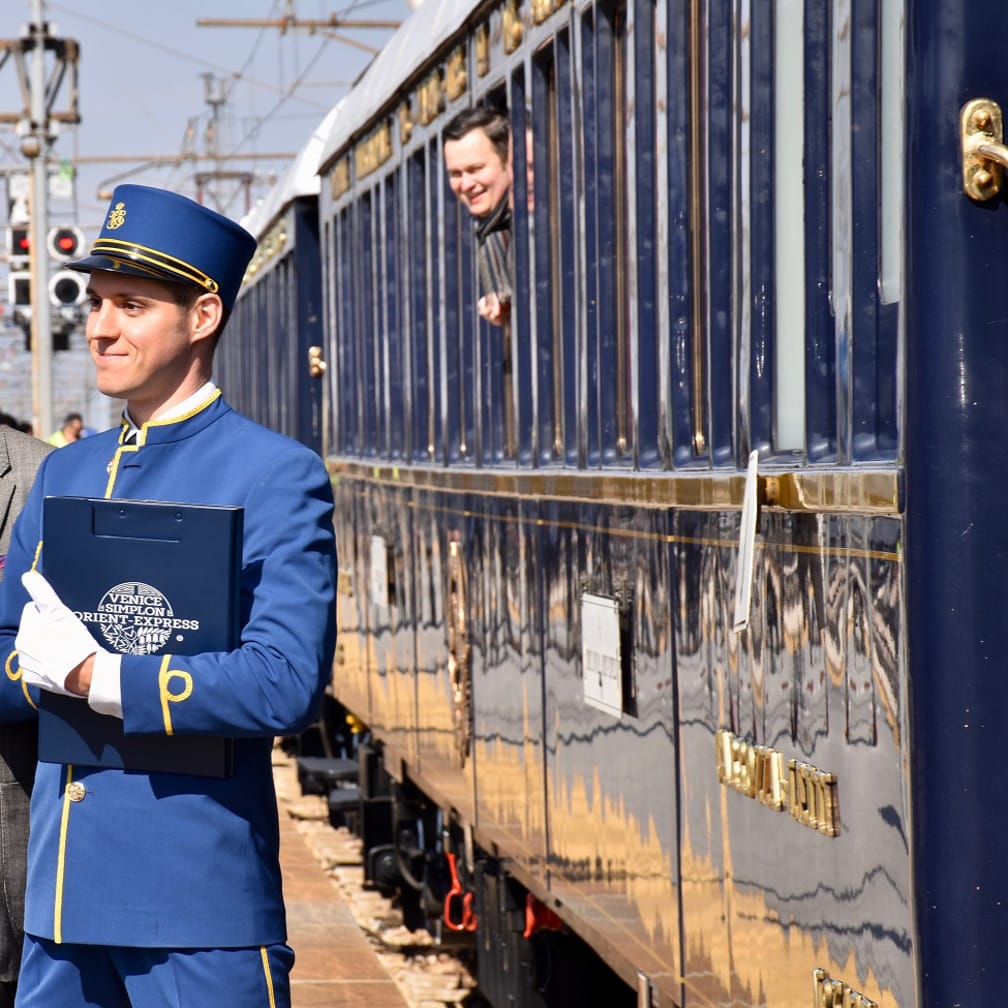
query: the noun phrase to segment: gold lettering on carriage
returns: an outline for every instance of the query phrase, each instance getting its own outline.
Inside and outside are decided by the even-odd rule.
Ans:
[[[334,165],[331,177],[331,193],[333,200],[337,199],[347,192],[350,188],[350,163],[349,156],[345,156]]]
[[[826,971],[820,968],[813,971],[814,989],[814,998],[812,1008],[878,1008],[877,1004],[842,981],[832,979]]]
[[[273,259],[278,256],[285,246],[287,237],[285,221],[280,221],[271,228],[260,242],[256,252],[246,270],[246,278],[253,276]]]
[[[438,68],[425,79],[419,86],[416,92],[418,103],[420,124],[426,125],[433,121],[444,108],[445,100],[442,69]]]
[[[836,837],[840,834],[839,800],[836,777],[806,762],[792,758],[787,760],[781,751],[765,746],[757,745],[722,728],[715,735],[717,776],[720,783],[772,809],[788,813],[799,823],[825,836]]]
[[[444,76],[445,93],[450,100],[455,100],[466,92],[468,84],[466,69],[466,53],[464,47],[459,47],[450,54],[445,63]]]
[[[354,153],[356,175],[357,179],[363,179],[376,170],[392,156],[391,124],[388,120],[380,125],[365,139],[356,146]]]

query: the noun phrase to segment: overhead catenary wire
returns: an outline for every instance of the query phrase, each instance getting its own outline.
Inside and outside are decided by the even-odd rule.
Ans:
[[[195,171],[205,180],[210,168],[195,165],[201,157],[211,161],[253,159],[256,165],[247,174],[254,188],[269,185],[295,151],[299,140],[276,140],[304,132],[295,123],[319,119],[352,85],[370,59],[349,36],[349,30],[317,32],[314,44],[307,37],[311,30],[288,30],[283,37],[274,29],[258,27],[248,44],[210,51],[202,37],[190,47],[181,41],[194,34],[185,23],[188,14],[194,31],[199,15],[216,13],[215,5],[226,15],[233,0],[190,6],[182,0],[168,13],[140,12],[115,0],[98,12],[80,0],[45,1],[49,17],[58,18],[60,33],[81,39],[83,57],[84,113],[82,126],[66,129],[54,153],[63,151],[78,171],[74,217],[91,229],[104,210],[97,189],[107,190],[106,180],[87,167],[103,160],[93,138],[99,118],[110,141],[104,149],[114,160],[128,161],[128,140],[135,137],[141,150],[136,156],[137,171],[152,183],[191,193],[197,184]],[[373,21],[408,14],[409,0],[355,0],[332,15],[333,5],[326,0],[296,4],[286,0],[252,0],[251,15],[267,11],[271,17],[305,15],[339,24],[374,9]],[[217,107],[215,149],[205,144],[206,129],[213,119],[210,106],[199,107],[190,80],[202,73],[214,74],[227,104]],[[121,66],[121,102],[110,80],[110,67]],[[368,42],[381,40],[384,33],[368,30],[364,36]],[[101,77],[101,105],[95,102],[94,81]],[[273,165],[263,151],[284,152]],[[333,42],[340,46],[339,58],[330,58]],[[219,54],[226,51],[237,56],[233,62]],[[222,176],[233,165],[220,164]]]

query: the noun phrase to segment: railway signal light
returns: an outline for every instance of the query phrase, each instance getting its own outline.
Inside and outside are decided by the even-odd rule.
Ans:
[[[21,309],[30,308],[31,303],[30,272],[10,272],[8,279],[8,300],[15,314]]]
[[[52,348],[54,352],[66,351],[70,349],[70,334],[81,324],[81,310],[79,306],[87,299],[87,278],[82,274],[66,269],[61,269],[52,275],[48,284],[49,299],[55,310],[52,321]]]
[[[84,237],[83,232],[79,227],[65,226],[57,226],[49,229],[47,236],[47,249],[50,256],[59,261],[68,261],[79,254],[84,244]]]
[[[13,225],[8,228],[8,258],[10,265],[13,270],[27,269],[30,261],[30,234],[28,224],[22,225]]]
[[[53,306],[61,308],[74,307],[83,303],[86,296],[86,278],[82,274],[69,270],[60,270],[50,278],[48,286],[50,302]]]
[[[11,318],[24,332],[26,343],[26,349],[30,349],[30,330],[32,313],[31,300],[31,277],[30,272],[19,271],[10,273],[8,277],[8,299],[11,310]]]

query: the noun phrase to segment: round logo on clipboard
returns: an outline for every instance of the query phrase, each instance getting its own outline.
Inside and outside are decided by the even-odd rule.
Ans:
[[[160,590],[144,583],[128,582],[117,585],[106,592],[96,607],[101,632],[111,649],[122,654],[142,655],[156,653],[165,645],[179,621],[175,619],[171,604]]]

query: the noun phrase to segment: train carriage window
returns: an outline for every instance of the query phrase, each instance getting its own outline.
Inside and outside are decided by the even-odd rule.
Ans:
[[[693,0],[690,6],[691,96],[691,191],[694,220],[694,270],[692,280],[694,299],[693,329],[690,345],[691,364],[689,375],[692,422],[691,440],[688,452],[679,451],[680,461],[706,461],[718,466],[735,466],[735,369],[729,364],[735,360],[732,328],[733,298],[735,203],[733,192],[733,167],[740,141],[736,134],[733,80],[735,62],[733,10],[730,4],[711,4],[703,16],[701,0]]]
[[[372,235],[372,198],[370,192],[365,192],[354,206],[354,237],[353,248],[356,253],[353,260],[354,281],[353,302],[355,308],[353,329],[359,373],[361,400],[358,413],[360,422],[359,440],[364,454],[373,454],[377,427],[377,403],[378,387],[376,383],[374,320],[374,279],[372,265],[373,246]]]
[[[277,283],[275,263],[264,281],[264,289],[267,294],[267,332],[277,332],[283,320],[282,313],[284,294]],[[261,397],[265,405],[263,420],[266,425],[270,426],[274,423],[276,406],[271,400],[268,370],[264,367],[262,359],[258,358],[253,362],[254,374],[252,385],[257,397]]]
[[[271,275],[263,279],[262,287],[265,298],[264,304],[266,321],[266,331],[274,332],[277,321],[277,294],[273,287]],[[263,403],[268,403],[268,390],[265,386],[264,373],[260,359],[256,358],[251,363],[252,372],[250,386],[254,391],[255,397],[262,397]],[[270,408],[267,404],[264,411],[263,420],[267,425],[270,421],[269,412]]]
[[[901,142],[887,137],[884,124],[888,123],[893,138],[903,135],[898,107],[902,99],[901,77],[891,68],[903,65],[899,19],[885,13],[886,4],[851,3],[850,32],[839,32],[834,51],[850,62],[850,136],[848,147],[852,185],[847,197],[850,202],[850,328],[851,332],[849,449],[841,457],[859,461],[895,458],[897,436],[897,340],[899,309],[893,297],[899,259],[893,256],[893,230],[899,235],[899,211],[891,201],[893,179],[902,178],[900,154],[890,167],[882,151]],[[841,39],[849,45],[849,53],[842,53]]]
[[[441,213],[439,164],[441,157],[438,141],[435,137],[426,147],[426,200],[424,218],[426,222],[427,301],[426,308],[430,337],[427,342],[428,370],[432,395],[428,417],[431,457],[437,457],[445,461],[445,427],[450,406],[446,369],[444,363],[444,326],[442,284],[442,243],[441,230],[437,225]]]
[[[288,293],[282,281],[282,263],[275,260],[267,278],[267,286],[270,292],[270,332],[283,332],[288,316]],[[257,385],[264,399],[268,404],[265,421],[268,427],[276,427],[281,408],[277,401],[282,392],[279,369],[271,369],[261,360],[257,360],[258,379]]]
[[[779,451],[805,449],[805,233],[804,144],[804,0],[776,0],[773,6],[774,171],[773,176],[775,264],[775,319],[774,446]]]
[[[286,310],[287,292],[280,280],[280,272],[275,262],[266,279],[266,285],[270,298],[268,332],[282,332],[286,319]],[[265,420],[267,426],[276,427],[279,406],[276,402],[280,390],[276,386],[269,369],[261,359],[256,361],[257,373],[256,386],[259,394],[268,405]]]
[[[702,279],[704,256],[704,187],[700,182],[704,160],[700,154],[703,124],[699,97],[702,53],[695,19],[697,2],[677,8],[659,8],[663,22],[656,26],[656,33],[667,40],[665,61],[656,61],[656,76],[664,74],[664,86],[656,79],[657,93],[665,95],[666,117],[656,128],[664,133],[666,156],[657,171],[664,172],[664,184],[659,180],[657,202],[665,204],[657,225],[661,230],[656,240],[658,250],[665,249],[659,269],[667,270],[667,350],[664,335],[661,351],[667,354],[667,412],[662,422],[663,449],[669,453],[671,465],[695,463],[694,435],[697,429],[705,431],[702,408],[695,424],[693,404],[703,408],[705,399],[694,400],[690,386],[694,376],[706,397],[705,366],[705,317]],[[657,150],[662,149],[660,132]],[[695,94],[697,110],[692,109]]]
[[[275,269],[271,269],[269,274],[264,280],[263,288],[267,295],[266,307],[267,319],[267,331],[276,332],[280,320],[279,313],[281,300],[283,295],[275,288]],[[252,386],[257,397],[262,397],[263,402],[267,404],[264,413],[263,420],[268,425],[272,423],[272,414],[275,407],[269,403],[268,375],[259,358],[253,362],[253,379]]]
[[[613,189],[611,194],[615,236],[615,287],[616,325],[615,364],[616,389],[615,416],[618,454],[625,457],[632,451],[632,369],[631,365],[628,290],[627,163],[625,118],[628,98],[626,91],[626,7],[620,6],[612,13],[612,65],[609,79],[612,89],[612,143]]]
[[[335,446],[343,446],[337,435],[338,421],[337,398],[333,392],[342,386],[337,337],[336,302],[336,273],[333,245],[334,221],[329,217],[323,221],[320,245],[323,285],[321,294],[323,302],[322,328],[325,359],[331,363],[324,374],[321,399],[321,428],[320,449],[324,458]]]
[[[576,221],[581,175],[575,139],[573,66],[569,31],[558,31],[555,40],[555,139],[550,142],[551,159],[555,159],[555,177],[557,181],[556,226],[550,230],[555,237],[557,254],[553,257],[556,273],[554,304],[555,317],[554,396],[555,408],[560,418],[558,443],[560,456],[570,465],[578,465],[577,437],[577,336],[579,321],[577,289],[578,262],[577,258]]]
[[[656,110],[659,105],[656,76],[656,13],[654,0],[633,0],[634,24],[630,33],[633,43],[632,92],[629,96],[627,146],[632,158],[632,183],[630,187],[633,253],[628,259],[632,288],[628,293],[631,309],[631,323],[628,348],[634,372],[631,376],[631,389],[636,389],[636,402],[630,413],[636,420],[636,464],[641,468],[658,466],[664,462],[659,430],[660,388],[667,378],[667,366],[663,367],[657,344],[666,340],[665,325],[660,325],[657,309],[656,229],[659,207],[656,167]]]
[[[774,51],[773,0],[751,0],[750,30],[739,37],[736,50],[737,72],[736,95],[738,149],[736,171],[736,288],[734,302],[737,314],[738,394],[738,434],[735,452],[742,463],[750,450],[758,450],[766,458],[773,450],[775,392],[778,403],[790,396],[788,387],[774,387],[775,320],[778,306],[773,296],[775,279],[774,211],[775,207],[774,176],[774,72],[780,72],[780,64],[796,58],[794,53]]]
[[[241,383],[242,393],[234,398],[236,408],[241,409],[240,402],[245,401],[256,392],[256,355],[247,355],[243,358],[235,361],[232,366],[235,376]],[[268,308],[268,299],[266,295],[266,283],[260,276],[248,299],[252,305],[251,314],[256,329],[249,332],[265,333]],[[224,340],[220,343],[222,348],[229,346],[232,341]],[[255,418],[260,419],[261,414]]]
[[[406,372],[404,353],[405,330],[402,324],[401,305],[403,286],[401,255],[401,209],[399,197],[399,171],[394,171],[385,179],[383,195],[384,235],[383,247],[385,260],[382,272],[386,279],[384,305],[384,324],[388,346],[389,432],[389,451],[392,458],[404,458],[406,449],[405,420],[411,397],[411,382],[405,378]]]
[[[279,363],[277,382],[280,392],[280,406],[276,429],[292,437],[297,436],[297,407],[299,395],[297,379],[301,362],[298,349],[293,353],[283,354]],[[287,333],[297,333],[300,328],[300,310],[295,273],[296,256],[293,249],[279,265],[279,280],[286,292],[284,321]]]
[[[446,173],[443,191],[443,212],[440,216],[444,223],[442,248],[444,259],[444,319],[446,386],[447,391],[446,414],[449,460],[457,462],[473,455],[476,444],[476,412],[485,397],[481,394],[478,370],[476,366],[476,330],[473,304],[477,286],[472,267],[473,260],[472,219],[453,194]]]
[[[441,131],[443,172],[444,271],[449,407],[449,425],[462,421],[460,454],[491,465],[515,451],[511,402],[510,342],[513,278],[512,190],[509,145],[512,133],[503,87],[484,96],[478,105],[466,107],[451,114]],[[455,443],[456,434],[449,434],[450,449]]]
[[[521,267],[527,268],[529,216],[534,213],[535,197],[534,168],[534,141],[524,96],[523,75],[516,75],[517,88],[512,97],[511,114],[512,146],[512,201],[511,250],[512,291],[529,289],[518,278]],[[503,453],[506,458],[515,458],[518,454],[518,416],[521,409],[520,400],[527,398],[526,383],[520,379],[528,371],[522,366],[519,348],[524,318],[518,303],[527,300],[513,296],[510,314],[501,334],[500,344],[501,358],[502,439]]]
[[[516,206],[513,217],[513,263],[515,274],[515,292],[532,290],[532,271],[531,242],[534,226],[533,216],[536,199],[535,184],[531,171],[534,167],[534,149],[530,128],[531,116],[527,103],[527,92],[524,68],[519,66],[511,80],[512,129],[520,131],[521,136],[516,138],[516,150],[522,150],[528,168],[525,179],[515,179]],[[520,462],[526,465],[533,461],[535,431],[533,398],[534,366],[531,334],[533,305],[530,298],[522,296],[513,298],[511,315],[512,377],[512,395],[516,397],[514,408],[515,435],[513,440]]]
[[[627,118],[628,113],[626,11],[624,4],[609,8],[597,6],[593,21],[585,20],[587,35],[583,43],[585,94],[585,144],[586,226],[589,232],[586,243],[586,301],[592,308],[587,317],[588,397],[588,418],[596,421],[588,430],[588,460],[596,464],[631,463],[634,454],[633,381],[628,273],[629,265]]]
[[[831,114],[833,106],[830,33],[830,4],[805,4],[803,12],[803,113],[802,118],[804,169],[803,173],[805,246],[804,250],[805,356],[805,444],[808,461],[813,463],[834,461],[836,451],[836,356],[831,297],[832,287],[829,236],[832,232],[830,188]]]
[[[600,234],[598,209],[599,205],[598,134],[595,99],[597,90],[595,70],[593,10],[588,10],[581,21],[582,81],[585,105],[583,114],[584,180],[584,210],[583,239],[585,270],[583,286],[585,342],[580,387],[581,413],[583,417],[582,448],[587,466],[594,467],[600,465],[602,457],[600,437],[601,424],[599,394],[600,349],[598,335],[604,306],[600,303],[598,270]]]
[[[538,169],[534,236],[534,298],[536,311],[534,327],[535,339],[533,364],[536,374],[536,406],[539,462],[550,462],[558,455],[562,442],[561,418],[556,415],[556,391],[558,376],[554,369],[557,334],[557,322],[553,293],[557,279],[557,263],[552,253],[555,247],[556,175],[556,128],[553,97],[555,81],[552,71],[552,53],[548,50],[537,62],[532,78],[533,87],[534,159]]]
[[[901,4],[889,3],[879,9],[881,41],[880,48],[880,117],[881,121],[879,158],[881,166],[880,195],[880,225],[879,286],[880,300],[883,305],[894,305],[902,299],[902,269],[903,224],[902,219],[904,169],[904,67],[905,63],[904,16]]]
[[[372,443],[377,455],[387,456],[389,452],[389,420],[392,394],[389,365],[389,338],[385,308],[388,289],[392,279],[386,267],[387,263],[383,253],[386,247],[385,213],[380,185],[376,185],[371,192],[373,214],[371,234],[372,238],[369,259],[373,282],[373,300],[370,306],[370,322],[372,350],[374,357],[375,389],[375,427],[372,433]]]
[[[427,288],[429,281],[429,267],[426,253],[427,229],[425,152],[421,150],[410,158],[407,168],[407,209],[405,223],[411,268],[407,279],[409,295],[407,331],[412,333],[411,358],[413,367],[411,384],[413,396],[410,427],[410,436],[413,460],[420,462],[429,459],[434,450],[432,371],[427,310],[428,305]]]
[[[471,344],[477,444],[473,444],[473,454],[487,466],[516,454],[512,344],[512,328],[516,309],[513,300],[515,251],[513,165],[516,156],[526,163],[527,148],[524,133],[513,144],[514,131],[507,107],[504,87],[485,96],[478,105],[467,107],[452,115],[441,132],[446,174],[445,251],[446,298],[451,320],[450,333],[458,326],[463,342],[459,353],[465,363]],[[527,197],[527,186],[522,184],[522,198]]]
[[[345,449],[352,454],[364,454],[362,413],[364,396],[362,373],[358,365],[359,357],[357,344],[354,257],[355,242],[352,207],[348,206],[340,214],[340,225],[336,231],[338,284],[339,335],[341,364],[341,373],[348,376],[346,387],[337,391],[336,401],[341,404],[345,427]]]
[[[510,426],[504,417],[509,411],[511,373],[510,352],[510,336],[511,324],[509,320],[499,327],[485,322],[478,325],[477,405],[479,409],[480,457],[485,465],[493,465],[507,456],[513,456],[513,441],[509,439]]]
[[[386,244],[387,238],[383,187],[378,183],[372,190],[373,223],[372,230],[371,266],[374,286],[371,322],[372,343],[375,363],[376,403],[376,428],[372,436],[375,452],[380,457],[387,457],[390,451],[389,438],[389,419],[393,392],[390,385],[389,354],[386,301],[391,278],[387,270]]]
[[[551,46],[539,53],[533,67],[532,90],[533,162],[535,166],[534,245],[537,266],[535,284],[538,390],[538,421],[539,455],[542,462],[562,460],[577,465],[576,422],[576,319],[574,210],[577,191],[575,184],[569,36],[560,31]]]
[[[345,261],[342,254],[343,212],[335,213],[327,225],[329,229],[327,244],[329,283],[330,355],[336,366],[328,371],[328,386],[332,423],[332,445],[335,452],[352,453],[352,425],[354,386],[350,376],[354,374],[352,369],[347,346],[345,317],[346,301]]]

